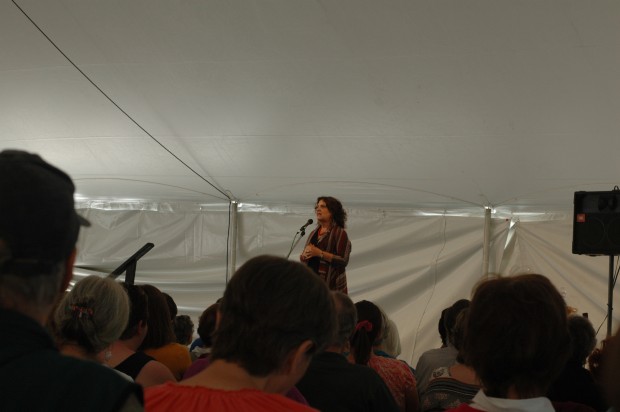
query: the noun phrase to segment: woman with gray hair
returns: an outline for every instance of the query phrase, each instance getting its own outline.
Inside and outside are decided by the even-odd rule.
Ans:
[[[55,312],[55,332],[61,352],[66,355],[103,363],[112,356],[109,348],[112,343],[118,339],[125,328],[129,317],[129,302],[128,297],[121,285],[112,279],[92,275],[85,278],[76,283],[72,290],[63,297]]]

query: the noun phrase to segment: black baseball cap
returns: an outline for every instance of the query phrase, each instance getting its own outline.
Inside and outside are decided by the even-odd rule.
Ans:
[[[56,264],[69,256],[77,240],[80,226],[91,226],[88,221],[76,213],[73,198],[75,187],[70,177],[64,172],[43,160],[39,155],[19,150],[5,150],[0,153],[0,273],[27,274],[36,271],[43,271],[45,267]]]

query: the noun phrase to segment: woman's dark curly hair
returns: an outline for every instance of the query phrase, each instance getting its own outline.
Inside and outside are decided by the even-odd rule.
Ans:
[[[316,204],[318,205],[319,201],[323,200],[331,214],[333,219],[337,226],[345,229],[345,223],[347,219],[347,214],[343,207],[341,202],[337,199],[333,197],[327,196],[321,196],[317,198]]]

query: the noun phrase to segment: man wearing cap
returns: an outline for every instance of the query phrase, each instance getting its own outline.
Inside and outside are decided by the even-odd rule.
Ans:
[[[98,364],[62,356],[55,347],[51,338],[43,327],[55,302],[66,289],[73,275],[73,265],[76,253],[75,248],[80,226],[91,225],[74,211],[74,186],[69,176],[36,155],[16,150],[0,151],[0,408],[4,411],[50,411],[54,410],[95,411],[142,410],[142,394],[139,386],[128,381],[110,369]]]

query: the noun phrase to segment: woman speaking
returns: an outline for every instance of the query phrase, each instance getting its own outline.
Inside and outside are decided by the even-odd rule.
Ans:
[[[348,263],[351,249],[351,243],[344,229],[347,215],[340,201],[334,197],[320,196],[315,206],[315,212],[318,225],[310,234],[307,239],[305,248],[299,259],[303,262],[323,279],[331,290],[347,293],[347,283],[345,269]]]

